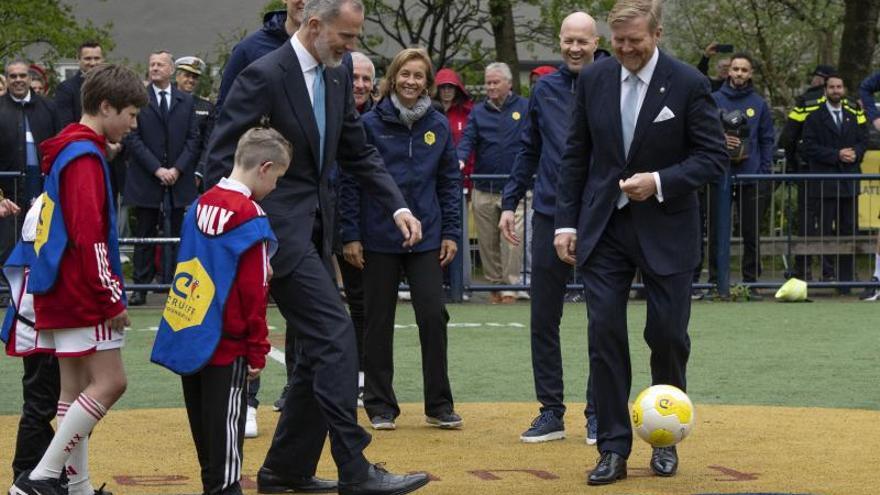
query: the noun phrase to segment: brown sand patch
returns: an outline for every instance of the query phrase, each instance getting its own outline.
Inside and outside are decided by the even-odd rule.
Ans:
[[[629,464],[629,479],[605,488],[586,487],[585,472],[593,466],[598,454],[595,448],[584,444],[583,420],[576,413],[582,406],[570,404],[567,440],[535,445],[520,444],[518,437],[537,409],[533,403],[458,404],[466,425],[462,431],[443,431],[425,426],[420,404],[405,404],[395,432],[374,432],[374,439],[366,454],[373,462],[384,461],[392,472],[426,470],[436,479],[419,494],[514,494],[583,493],[641,495],[725,493],[872,494],[877,493],[880,437],[880,411],[802,408],[728,406],[698,406],[696,429],[679,449],[682,462],[678,476],[666,480],[652,476],[647,469],[650,448],[636,438]],[[200,492],[197,462],[183,409],[113,411],[100,423],[91,441],[91,473],[97,483],[106,482],[113,493],[129,495],[195,494]],[[257,493],[252,482],[268,448],[278,414],[263,406],[260,410],[260,437],[245,442],[245,493]],[[0,451],[4,460],[0,489],[10,485],[9,460],[13,453],[17,417],[0,416]],[[326,477],[336,477],[327,448],[317,474]],[[361,411],[361,424],[369,424]]]

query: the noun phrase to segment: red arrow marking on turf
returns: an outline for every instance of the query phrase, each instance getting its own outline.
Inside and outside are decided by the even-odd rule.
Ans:
[[[468,472],[483,481],[497,481],[503,479],[492,473],[517,473],[515,472],[525,473],[536,477],[542,480],[550,480],[557,479],[560,477],[550,472],[541,470],[525,469],[494,469],[490,470],[473,470]]]
[[[758,473],[750,473],[740,472],[731,468],[724,467],[724,466],[711,465],[706,467],[710,469],[715,470],[728,477],[729,478],[716,478],[715,481],[726,482],[735,482],[754,481],[758,479]]]

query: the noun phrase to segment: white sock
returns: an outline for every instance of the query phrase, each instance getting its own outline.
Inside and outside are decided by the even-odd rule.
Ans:
[[[94,495],[94,488],[91,484],[88,469],[88,437],[78,444],[73,450],[65,465],[65,469],[68,477],[68,495]],[[62,423],[71,404],[66,402],[59,401],[58,403],[56,416],[59,428]]]
[[[363,371],[359,371],[358,376],[358,384],[359,388],[363,388],[364,386],[364,373]]]
[[[875,264],[874,277],[880,280],[880,254],[875,254]]]
[[[35,467],[28,478],[35,480],[42,479],[56,479],[60,477],[66,463],[79,445],[86,446],[88,437],[96,424],[106,413],[106,408],[83,392],[69,408],[61,421],[53,439],[36,468]]]

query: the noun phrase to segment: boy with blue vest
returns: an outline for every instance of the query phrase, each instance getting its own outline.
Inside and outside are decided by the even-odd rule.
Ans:
[[[238,140],[232,173],[203,195],[189,209],[183,221],[177,267],[153,349],[152,361],[182,375],[184,399],[200,466],[204,494],[238,495],[242,493],[239,483],[247,406],[247,382],[258,377],[270,348],[266,318],[270,272],[269,258],[277,245],[267,218],[257,202],[274,190],[278,178],[286,172],[292,156],[291,144],[279,133],[271,128],[252,128]]]
[[[70,124],[58,135],[41,143],[43,173],[46,177],[33,246],[33,256],[26,290],[33,295],[35,327],[41,338],[39,345],[59,357],[61,388],[58,404],[59,427],[37,466],[20,474],[8,493],[15,495],[95,494],[88,477],[87,446],[89,436],[96,424],[124,392],[127,384],[120,354],[124,339],[123,329],[129,324],[115,223],[116,214],[105,150],[110,143],[118,143],[135,127],[139,108],[147,105],[147,96],[139,77],[130,70],[114,64],[95,68],[87,74],[82,89],[83,114],[79,123]],[[62,488],[60,479],[65,470],[69,480],[68,488]]]

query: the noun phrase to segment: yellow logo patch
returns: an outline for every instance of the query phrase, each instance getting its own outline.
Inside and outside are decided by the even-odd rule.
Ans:
[[[746,115],[750,118],[754,117],[756,113],[754,109],[752,108],[747,108],[746,113]]]
[[[517,121],[521,119],[521,113],[516,111],[512,113],[512,119],[516,121]]]
[[[48,240],[51,226],[51,221],[55,206],[55,204],[48,196],[45,192],[42,195],[42,204],[36,229],[36,234],[34,244],[35,253],[39,254],[42,247]]]
[[[215,294],[215,285],[197,257],[178,264],[163,314],[163,318],[167,321],[172,330],[176,332],[202,324]]]
[[[424,141],[427,145],[431,146],[432,145],[436,142],[436,135],[431,131],[427,131],[424,135]]]

